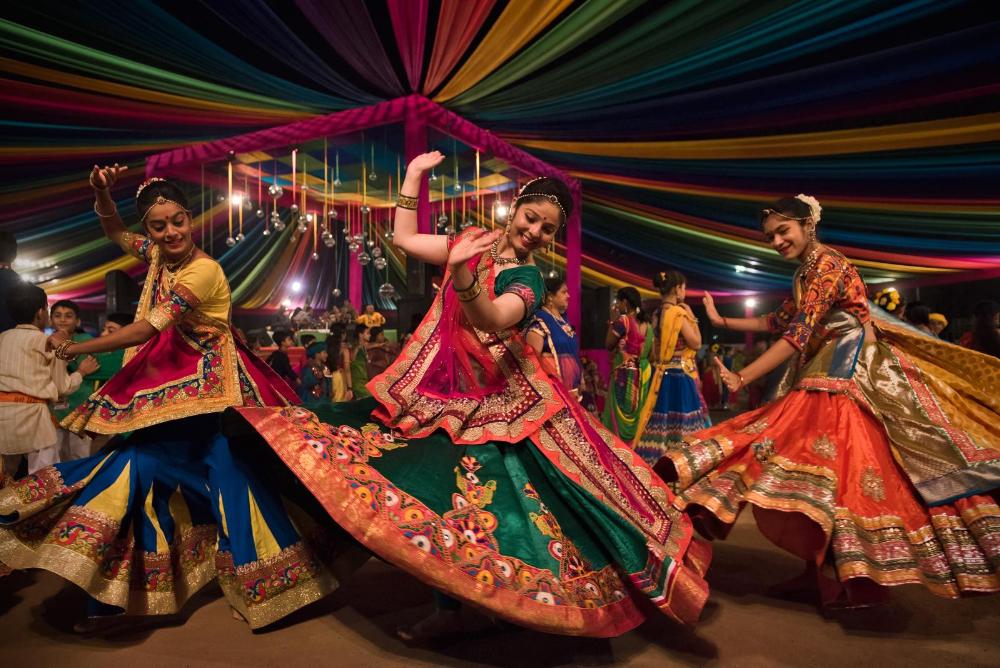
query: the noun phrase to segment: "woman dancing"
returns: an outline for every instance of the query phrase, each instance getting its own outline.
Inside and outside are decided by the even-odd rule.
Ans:
[[[780,200],[760,213],[765,238],[783,257],[800,262],[793,280],[793,295],[775,313],[759,318],[723,318],[718,313],[709,294],[703,300],[714,325],[742,331],[783,332],[783,337],[737,375],[717,364],[727,386],[734,391],[787,363],[778,391],[780,399],[698,434],[670,451],[657,469],[676,484],[680,500],[706,535],[724,537],[745,503],[752,504],[759,529],[774,543],[807,561],[806,573],[784,585],[784,591],[818,586],[823,604],[861,607],[882,601],[889,585],[919,583],[941,596],[1000,591],[1000,511],[996,498],[1000,475],[1000,361],[920,334],[896,319],[872,321],[863,281],[854,266],[840,253],[821,244],[815,236],[822,209],[815,199],[803,195]]]
[[[579,342],[573,328],[564,318],[564,314],[569,304],[569,290],[564,280],[557,278],[546,278],[545,283],[546,292],[542,307],[535,312],[534,320],[527,330],[525,340],[540,358],[547,371],[560,380],[569,392],[579,400],[582,375],[579,354]]]
[[[193,244],[191,215],[182,191],[160,178],[143,183],[135,199],[145,236],[127,231],[109,192],[126,166],[92,170],[90,181],[96,196],[95,209],[106,235],[127,253],[150,265],[134,322],[108,335],[78,344],[58,334],[49,339],[60,359],[127,348],[124,367],[63,421],[63,426],[78,433],[123,434],[94,456],[45,468],[0,491],[0,562],[16,569],[43,568],[77,584],[91,596],[91,620],[78,625],[78,631],[102,630],[111,612],[150,616],[174,613],[205,584],[216,578],[232,607],[255,628],[269,624],[333,590],[337,583],[304,538],[319,539],[315,521],[277,493],[273,482],[266,485],[246,460],[238,459],[220,430],[220,412],[231,406],[286,406],[297,401],[294,391],[232,335],[230,290],[220,265]],[[284,503],[297,515],[293,524]]]
[[[410,256],[448,268],[441,292],[396,361],[369,384],[373,399],[332,405],[315,414],[302,408],[241,408],[236,410],[265,439],[341,526],[369,549],[452,598],[469,603],[509,621],[544,632],[613,637],[637,626],[652,608],[683,622],[696,621],[708,591],[702,575],[708,556],[703,543],[692,542],[690,522],[672,508],[672,494],[642,460],[586,413],[565,387],[547,374],[522,334],[542,300],[544,285],[531,253],[549,243],[572,210],[567,186],[550,177],[528,183],[514,200],[506,229],[490,232],[472,227],[457,238],[417,233],[416,198],[424,173],[445,159],[437,151],[413,158],[403,183],[395,217],[394,242]],[[406,635],[417,640],[437,636],[458,618],[441,611]]]
[[[701,334],[691,308],[684,301],[686,294],[686,278],[678,271],[659,272],[653,281],[664,301],[653,325],[655,336],[653,381],[640,415],[635,448],[642,458],[652,465],[659,461],[667,451],[684,437],[710,425],[707,407],[700,391],[696,355],[701,345]]]
[[[606,339],[606,348],[614,353],[611,376],[605,407],[603,423],[623,441],[631,444],[637,433],[639,413],[646,400],[652,376],[649,360],[653,342],[653,337],[648,318],[641,308],[641,296],[636,288],[628,286],[617,291],[615,308],[619,316],[612,321]]]

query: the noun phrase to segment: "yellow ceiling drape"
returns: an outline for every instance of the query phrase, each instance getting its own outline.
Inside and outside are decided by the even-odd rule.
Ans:
[[[439,103],[449,100],[474,86],[510,58],[554,21],[564,10],[572,4],[572,0],[520,0],[509,3],[477,48],[434,99]]]
[[[510,142],[528,148],[595,156],[656,159],[752,159],[863,153],[1000,141],[1000,112],[938,120],[844,130],[719,139],[634,142],[555,141],[509,138]]]

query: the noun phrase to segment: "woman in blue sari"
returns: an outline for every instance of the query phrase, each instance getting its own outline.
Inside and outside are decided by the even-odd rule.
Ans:
[[[563,385],[576,399],[580,399],[581,369],[579,357],[579,342],[573,327],[562,317],[569,305],[569,293],[565,280],[558,278],[545,279],[546,295],[542,308],[536,311],[534,319],[527,331],[526,341],[537,353],[547,371],[553,376],[560,379]]]

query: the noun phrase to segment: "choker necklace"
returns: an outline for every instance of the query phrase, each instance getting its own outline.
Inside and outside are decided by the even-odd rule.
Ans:
[[[811,251],[802,264],[802,275],[804,275],[810,271],[812,267],[816,262],[821,254],[822,248],[819,244],[816,244],[815,248]]]
[[[501,238],[497,238],[491,246],[490,253],[495,265],[500,266],[509,264],[522,265],[526,264],[527,258],[521,258],[516,256],[512,258],[505,257],[501,257],[498,252],[499,244]]]
[[[172,263],[164,261],[164,266],[170,273],[174,273],[186,262],[190,259],[194,252],[197,246],[193,245],[188,253],[182,258],[176,262]]]

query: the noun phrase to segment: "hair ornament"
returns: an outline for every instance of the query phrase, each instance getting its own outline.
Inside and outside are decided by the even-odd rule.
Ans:
[[[806,204],[810,209],[810,216],[817,225],[821,219],[822,208],[817,199],[811,196],[799,193],[794,198]]]
[[[557,196],[553,194],[539,193],[526,193],[525,191],[533,184],[546,178],[547,177],[537,177],[527,182],[518,192],[518,195],[512,200],[511,207],[512,209],[517,207],[519,201],[523,198],[541,198],[546,199],[556,205],[562,214],[564,221],[568,218],[565,209]]]
[[[166,180],[159,177],[152,177],[142,182],[138,188],[136,194],[137,198],[145,188],[152,184],[156,182],[162,182]]]

